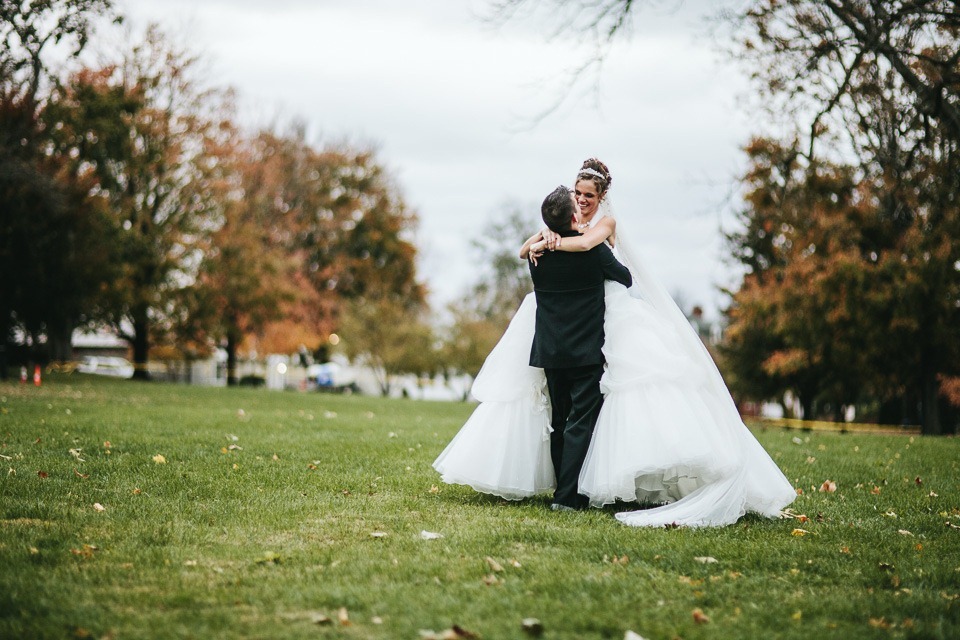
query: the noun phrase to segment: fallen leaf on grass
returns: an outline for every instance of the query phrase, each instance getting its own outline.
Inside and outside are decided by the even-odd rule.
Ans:
[[[481,637],[479,634],[464,629],[458,625],[453,625],[453,627],[440,632],[436,632],[432,630],[419,630],[421,640],[449,640],[472,639],[477,639]]]
[[[85,479],[89,478],[89,474],[82,474],[75,468],[74,467],[74,472],[75,476]]]
[[[819,489],[820,492],[827,492],[831,493],[837,491],[837,486],[835,482],[831,480],[825,480],[821,485]]]
[[[263,557],[255,561],[257,565],[258,564],[280,564],[284,561],[281,556],[273,552],[267,552]]]
[[[716,558],[707,556],[708,557],[695,557],[694,560],[702,563],[707,564],[717,563],[718,561]]]
[[[701,609],[697,608],[692,611],[692,616],[695,623],[700,624],[710,623],[710,619]]]
[[[801,528],[794,528],[791,533],[791,535],[795,536],[800,537],[804,536],[811,532]]]
[[[337,616],[338,621],[341,626],[350,626],[351,624],[349,618],[347,609],[345,607],[341,607],[338,611]]]
[[[922,485],[922,481],[921,477],[917,476],[915,479],[915,482],[916,486],[920,486]]]
[[[158,454],[154,456],[153,455],[152,460],[157,464],[166,464],[166,459],[162,454]]]
[[[646,640],[645,638],[629,629],[625,634],[624,640]]]
[[[932,491],[931,490],[927,497],[938,497],[938,495],[936,492]]]
[[[39,478],[44,479],[48,477],[48,473],[44,471],[38,471],[37,474]]]
[[[133,495],[140,495],[142,492],[143,491],[139,488],[134,488],[132,491]]]
[[[890,623],[885,620],[882,616],[881,618],[869,618],[869,625],[874,628],[881,629],[890,629]]]
[[[370,536],[374,538],[383,538],[388,536],[388,533],[381,531],[375,531],[370,533]]]
[[[101,512],[105,511],[105,507],[102,504],[98,503],[94,503],[93,507],[96,511]]]
[[[433,484],[429,490],[429,493],[434,494],[440,493],[439,492],[439,487]]]
[[[492,573],[483,578],[483,583],[489,586],[493,586],[501,583],[503,581],[498,577]]]
[[[544,631],[543,625],[539,619],[533,618],[526,618],[522,620],[521,625],[522,630],[527,634],[536,637],[538,637],[542,635]]]
[[[485,560],[490,568],[494,572],[503,572],[504,570],[503,566],[490,556],[486,556]]]
[[[879,486],[875,486],[871,489],[870,493],[874,495],[878,495],[881,493],[881,489]]]
[[[882,514],[886,517],[894,518],[895,520],[898,516],[894,511],[890,510]]]
[[[88,544],[84,544],[82,549],[77,549],[73,548],[69,551],[74,555],[79,556],[85,558],[89,558],[93,556],[95,552],[100,549],[95,545]]]
[[[911,532],[909,531],[904,529],[900,529],[899,528],[898,533],[902,535],[907,536],[913,537],[915,535]]]
[[[800,621],[802,618],[802,611],[798,610],[791,615],[791,619],[795,621]]]
[[[420,533],[420,538],[424,540],[433,540],[443,538],[443,534],[422,530]]]
[[[85,460],[81,457],[82,453],[82,448],[77,448],[75,449],[69,449],[69,453],[80,462],[85,462]]]

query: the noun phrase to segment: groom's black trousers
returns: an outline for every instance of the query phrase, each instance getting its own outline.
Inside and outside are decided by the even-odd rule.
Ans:
[[[585,508],[588,504],[587,497],[578,494],[578,480],[603,401],[599,383],[603,370],[603,364],[596,364],[571,368],[545,369],[546,379],[552,407],[551,455],[557,479],[557,486],[554,496],[554,503],[576,508]]]

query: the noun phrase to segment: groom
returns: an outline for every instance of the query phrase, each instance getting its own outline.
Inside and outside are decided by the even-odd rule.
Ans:
[[[604,363],[602,348],[604,341],[604,279],[614,280],[628,287],[633,283],[629,271],[617,261],[607,245],[601,244],[586,252],[551,252],[543,255],[530,268],[537,304],[535,331],[529,365],[544,369],[552,406],[551,455],[557,479],[552,510],[578,510],[588,507],[588,499],[578,493],[578,479],[603,400],[599,385]],[[579,235],[575,228],[579,206],[569,188],[561,186],[546,197],[541,207],[542,219],[548,227],[563,238]]]

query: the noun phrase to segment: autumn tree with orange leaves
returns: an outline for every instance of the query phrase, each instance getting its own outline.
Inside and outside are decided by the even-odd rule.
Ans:
[[[784,2],[751,4],[737,19],[741,58],[752,70],[760,100],[788,133],[780,144],[759,140],[749,147],[746,206],[741,213],[741,230],[731,235],[732,253],[748,270],[742,287],[731,304],[728,355],[740,381],[752,378],[753,390],[792,387],[812,412],[813,404],[879,404],[874,416],[884,421],[921,423],[924,434],[951,432],[956,428],[955,380],[960,373],[960,246],[953,240],[960,236],[960,17],[955,3],[941,1],[887,2],[789,0]],[[747,354],[759,357],[751,377]]]
[[[223,215],[218,227],[211,236],[194,284],[186,292],[181,333],[198,344],[204,341],[224,348],[227,354],[228,383],[236,383],[237,353],[293,353],[301,345],[321,354],[335,330],[343,334],[350,353],[378,363],[385,351],[383,344],[404,344],[410,341],[397,332],[419,320],[427,310],[424,286],[416,280],[416,248],[408,237],[417,220],[372,152],[342,144],[318,148],[306,141],[303,127],[296,126],[287,134],[263,131],[248,139],[237,133],[224,153]],[[380,341],[371,341],[369,328],[358,319],[358,309],[381,309],[373,315]],[[407,364],[387,358],[391,370]],[[355,313],[342,313],[347,304]]]

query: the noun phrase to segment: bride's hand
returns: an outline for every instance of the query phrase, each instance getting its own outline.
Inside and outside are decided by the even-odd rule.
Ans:
[[[543,242],[545,242],[545,248],[551,251],[555,249],[561,236],[548,228],[544,228],[541,232],[543,238]]]
[[[542,240],[531,245],[529,251],[528,258],[534,265],[538,265],[538,258],[543,255],[546,248],[546,240]]]

